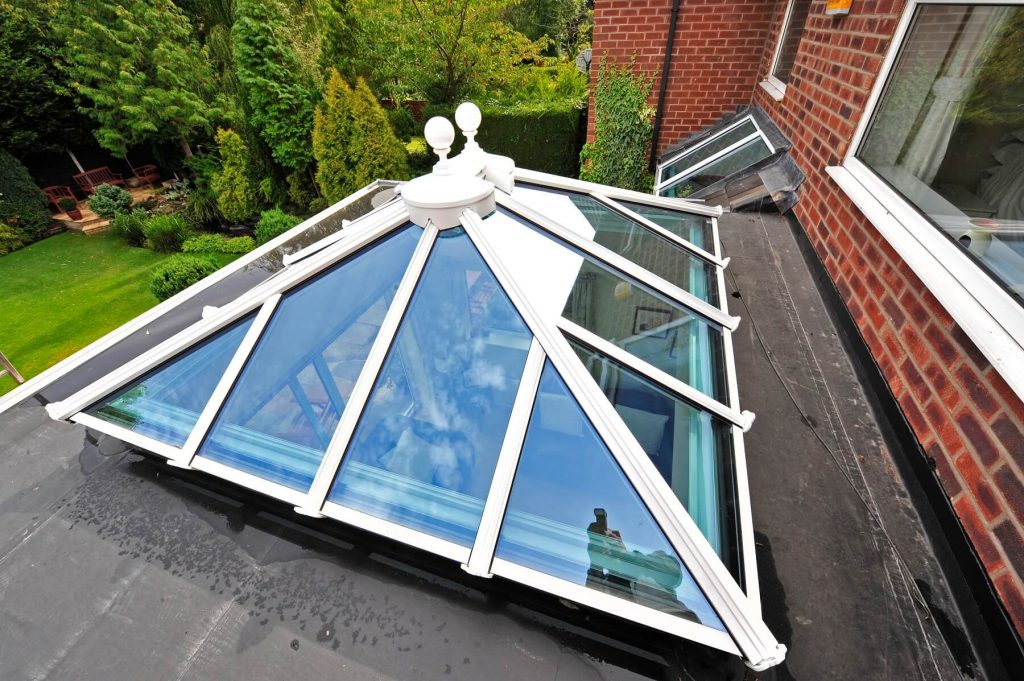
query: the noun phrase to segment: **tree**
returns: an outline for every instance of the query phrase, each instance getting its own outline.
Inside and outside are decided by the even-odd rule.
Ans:
[[[349,152],[352,178],[351,182],[358,188],[378,179],[404,180],[408,178],[409,172],[406,149],[395,134],[386,114],[364,79],[358,78],[352,101],[352,112],[353,124]]]
[[[222,163],[221,171],[213,177],[212,187],[217,196],[217,205],[226,219],[233,222],[238,222],[248,219],[257,213],[260,207],[256,189],[256,183],[252,175],[250,155],[245,143],[237,133],[229,129],[218,129],[216,138]]]
[[[188,19],[171,0],[76,0],[64,6],[58,31],[65,44],[62,53],[63,62],[77,92],[91,104],[84,110],[99,124],[94,134],[101,146],[118,155],[126,153],[128,147],[145,141],[178,140],[186,156],[192,155],[189,139],[199,132],[208,132],[220,115],[219,99],[214,91],[208,55],[195,39]]]
[[[317,162],[316,179],[321,192],[329,203],[337,202],[358,188],[351,180],[349,160],[349,148],[352,141],[354,93],[336,69],[332,69],[326,85],[322,104],[315,109],[312,137],[313,153]]]
[[[284,10],[277,0],[239,0],[236,10],[236,19],[232,32],[236,73],[251,111],[250,121],[269,146],[274,160],[284,167],[295,170],[305,169],[313,159],[310,137],[316,100],[316,89],[305,75],[295,52],[284,37]]]

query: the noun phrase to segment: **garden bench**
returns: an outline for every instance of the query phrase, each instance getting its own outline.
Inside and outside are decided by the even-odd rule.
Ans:
[[[59,205],[62,198],[68,198],[75,201],[77,206],[78,201],[76,196],[70,187],[63,185],[56,185],[42,188],[45,194],[56,209],[58,213],[63,213],[65,209]]]
[[[129,165],[136,179],[152,187],[161,180],[161,176],[159,172],[158,167],[154,164],[145,164],[137,167]]]
[[[73,178],[80,188],[88,194],[94,193],[96,187],[102,184],[107,184],[125,187],[126,185],[122,175],[111,171],[108,166],[92,169],[73,176]]]

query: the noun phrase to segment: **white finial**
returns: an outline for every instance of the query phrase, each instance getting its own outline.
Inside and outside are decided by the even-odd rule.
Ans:
[[[470,149],[478,147],[475,138],[482,120],[482,115],[478,106],[471,102],[464,102],[457,107],[455,114],[455,119],[457,124],[467,139],[466,148]]]
[[[440,160],[438,165],[444,165],[451,150],[451,146],[455,138],[455,131],[453,125],[444,117],[436,116],[427,121],[424,130],[424,136],[428,144],[438,156]]]

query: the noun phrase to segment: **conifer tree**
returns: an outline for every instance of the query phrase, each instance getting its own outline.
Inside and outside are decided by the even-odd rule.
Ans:
[[[407,153],[405,147],[396,136],[383,109],[365,81],[360,76],[355,87],[352,107],[353,117],[353,130],[349,153],[353,177],[352,182],[359,188],[377,179],[405,180],[409,175]]]
[[[332,68],[326,84],[322,105],[316,107],[312,137],[313,153],[317,162],[316,180],[325,199],[330,203],[339,201],[359,187],[353,182],[349,160],[349,148],[352,140],[354,92],[336,70]]]
[[[250,154],[242,138],[231,129],[218,129],[216,138],[222,163],[221,171],[214,176],[212,187],[217,196],[218,207],[226,219],[232,222],[238,222],[248,219],[257,213],[260,207],[256,191],[256,183],[252,175]]]

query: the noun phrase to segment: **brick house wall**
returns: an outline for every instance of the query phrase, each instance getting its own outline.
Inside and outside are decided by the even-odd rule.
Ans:
[[[895,251],[825,172],[826,166],[839,164],[845,155],[902,14],[904,0],[855,0],[850,16],[835,18],[824,15],[824,0],[813,2],[783,101],[777,101],[757,84],[768,72],[786,9],[786,0],[723,2],[719,0],[683,0],[667,102],[663,113],[661,149],[717,119],[719,115],[751,100],[764,108],[793,143],[792,157],[807,176],[794,212],[834,282],[922,447],[935,462],[940,481],[1019,633],[1024,634],[1024,403]],[[639,68],[660,70],[671,2],[651,0],[645,12],[630,9],[646,3],[598,0],[595,7],[594,54],[627,61],[637,51]],[[694,57],[709,43],[716,45],[707,58]]]

